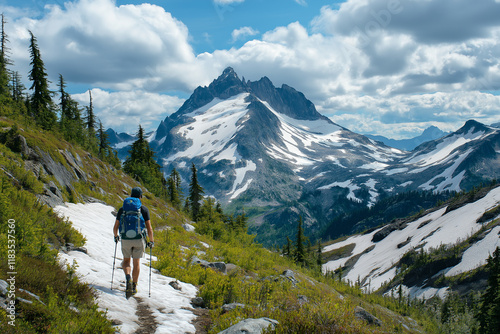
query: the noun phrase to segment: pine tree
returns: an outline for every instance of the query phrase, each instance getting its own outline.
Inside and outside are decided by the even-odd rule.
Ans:
[[[145,186],[153,193],[157,196],[165,198],[167,197],[167,189],[168,183],[165,179],[161,171],[161,167],[154,159],[154,152],[150,147],[148,142],[145,137],[144,129],[139,124],[139,129],[137,135],[137,140],[133,143],[129,152],[129,156],[125,161],[123,167],[124,171],[136,179],[144,183]]]
[[[93,104],[91,91],[89,89],[90,99],[89,106],[85,107],[86,111],[86,115],[83,120],[83,125],[84,129],[83,130],[85,142],[84,145],[85,148],[91,151],[96,152],[98,151],[98,144],[96,132],[96,119],[93,108]],[[116,159],[119,166],[121,163],[116,155]]]
[[[104,128],[101,121],[99,121],[98,136],[99,140],[98,153],[99,157],[104,160],[109,154],[110,147],[108,139],[108,135],[104,130]]]
[[[13,64],[8,58],[7,54],[9,50],[6,45],[8,41],[8,37],[5,31],[5,27],[6,21],[4,15],[5,14],[1,14],[1,20],[0,43],[0,95],[9,95],[10,91],[9,87],[10,77],[9,72],[7,66]]]
[[[94,112],[92,94],[91,90],[89,90],[90,101],[88,107],[86,107],[87,114],[85,118],[85,122],[86,128],[90,137],[95,137],[96,133],[95,134],[96,122],[96,118]]]
[[[58,83],[60,98],[60,128],[66,140],[73,141],[83,144],[84,138],[84,124],[81,117],[81,111],[79,106],[77,102],[71,98],[70,94],[66,92],[66,83],[62,75],[60,73],[59,78],[59,83]]]
[[[488,258],[486,267],[489,272],[488,286],[481,298],[481,304],[478,315],[476,316],[480,324],[479,333],[484,334],[500,333],[500,254],[500,248],[497,247],[493,255]]]
[[[14,101],[18,102],[22,101],[24,96],[24,92],[27,88],[23,85],[21,75],[16,71],[12,73],[12,74],[11,95]]]
[[[182,202],[181,176],[178,171],[174,168],[171,173],[167,180],[167,198],[174,208],[180,209]]]
[[[321,240],[318,240],[317,245],[317,254],[316,263],[320,268],[320,272],[322,269],[323,261],[322,257]]]
[[[29,32],[31,37],[30,46],[31,63],[30,64],[32,67],[29,74],[29,79],[33,82],[30,88],[33,92],[30,103],[30,109],[37,123],[45,130],[53,130],[56,124],[57,117],[54,111],[54,108],[49,89],[49,83],[47,79],[47,75],[43,61],[42,62],[40,51],[38,47],[36,38],[30,30]]]
[[[67,115],[68,104],[67,97],[68,97],[66,91],[65,93],[66,84],[65,80],[61,74],[59,74],[59,83],[58,83],[60,98],[60,112],[61,110],[60,119],[60,123],[63,124]]]
[[[201,204],[200,203],[203,198],[204,191],[202,187],[199,185],[198,180],[197,171],[196,167],[194,163],[192,163],[191,171],[192,171],[191,181],[189,185],[189,197],[188,195],[190,212],[193,220],[198,222],[198,218]]]
[[[302,265],[305,263],[305,254],[304,243],[303,245],[304,239],[303,226],[302,217],[299,217],[298,225],[297,229],[296,244],[294,258],[295,262]]]

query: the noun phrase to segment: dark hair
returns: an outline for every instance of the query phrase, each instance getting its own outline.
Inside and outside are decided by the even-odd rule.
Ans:
[[[132,189],[131,193],[131,197],[140,198],[142,197],[142,193],[143,193],[141,188],[140,187],[136,187]]]

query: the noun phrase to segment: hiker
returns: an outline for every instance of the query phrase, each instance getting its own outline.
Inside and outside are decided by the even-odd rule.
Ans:
[[[121,239],[121,246],[123,257],[122,267],[126,277],[126,294],[127,298],[137,293],[137,284],[140,271],[140,260],[143,256],[145,247],[153,248],[154,244],[154,238],[150,220],[150,214],[148,208],[141,204],[142,194],[142,188],[136,187],[131,190],[131,197],[125,199],[122,208],[119,209],[113,229],[115,244]],[[133,258],[133,269],[131,273],[130,258]],[[146,230],[149,242],[146,241]]]

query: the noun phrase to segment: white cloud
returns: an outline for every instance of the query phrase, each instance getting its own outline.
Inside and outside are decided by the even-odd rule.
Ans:
[[[113,0],[81,0],[74,2],[66,2],[63,8],[54,5],[47,8],[48,12],[40,19],[18,19],[11,23],[15,32],[8,35],[17,48],[15,55],[19,57],[21,64],[26,62],[27,55],[29,39],[26,29],[31,29],[38,40],[44,61],[49,73],[62,73],[67,80],[96,84],[103,87],[114,88],[145,88],[153,90],[170,89],[186,89],[190,85],[181,78],[169,75],[168,69],[177,65],[192,62],[196,58],[188,41],[188,28],[161,7],[149,4],[116,6]]]
[[[231,34],[233,43],[234,42],[237,41],[237,40],[246,38],[248,36],[254,36],[258,34],[260,32],[250,27],[246,26],[238,29],[233,30],[232,34]]]
[[[387,131],[394,137],[403,136],[431,123],[445,129],[447,123],[458,127],[471,117],[487,123],[500,122],[498,97],[484,92],[500,92],[500,22],[497,18],[499,4],[490,0],[482,2],[458,1],[462,8],[452,8],[453,0],[406,1],[400,0],[349,0],[337,8],[324,7],[308,28],[297,21],[268,31],[239,47],[196,55],[191,47],[188,28],[161,7],[149,4],[117,6],[113,0],[80,0],[66,3],[62,8],[57,6],[47,7],[45,15],[35,19],[24,17],[18,12],[11,15],[7,29],[12,46],[12,58],[23,74],[28,72],[29,61],[27,29],[31,29],[37,37],[49,73],[55,78],[61,72],[67,81],[124,92],[108,93],[101,91],[101,119],[128,126],[119,119],[121,109],[138,120],[142,111],[146,122],[158,122],[166,116],[161,111],[147,101],[146,93],[178,91],[189,93],[198,85],[207,85],[229,65],[241,76],[254,81],[266,75],[278,86],[285,83],[302,92],[317,105],[318,109],[343,126],[359,132]],[[233,31],[233,41],[258,34],[254,28],[244,27]],[[221,6],[243,1],[214,1]],[[123,98],[129,105],[119,105],[118,98]],[[131,103],[135,97],[142,103]]]
[[[178,97],[160,94],[146,92],[141,90],[114,92],[108,92],[98,88],[93,88],[92,93],[93,106],[97,117],[101,120],[105,128],[111,128],[129,133],[134,133],[137,131],[139,124],[147,131],[156,130],[159,121],[176,111],[181,106],[184,101]],[[89,93],[73,94],[72,97],[82,105],[89,106]]]
[[[220,5],[229,5],[235,3],[241,3],[245,1],[246,0],[214,0],[214,3]]]

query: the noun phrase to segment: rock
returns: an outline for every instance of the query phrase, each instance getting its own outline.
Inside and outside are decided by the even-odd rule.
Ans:
[[[193,232],[195,231],[195,227],[193,225],[186,223],[185,223],[181,226],[183,227],[185,231],[189,232]]]
[[[295,286],[298,282],[296,278],[295,277],[295,273],[291,270],[286,270],[282,273],[281,277],[283,277],[287,279]]]
[[[368,323],[369,324],[373,324],[378,326],[382,326],[382,322],[377,318],[371,314],[361,307],[357,306],[355,309],[355,317]]]
[[[205,306],[205,302],[203,298],[201,297],[196,297],[192,299],[191,300],[191,304],[195,307],[204,308]]]
[[[175,281],[171,281],[169,284],[170,286],[176,290],[181,291],[182,289],[182,288],[177,280]]]
[[[44,184],[44,192],[41,194],[37,195],[37,198],[50,207],[54,208],[55,207],[61,205],[65,205],[60,191],[53,181],[51,181],[47,184]]]
[[[88,251],[87,250],[85,247],[76,247],[72,244],[71,243],[67,243],[65,246],[66,248],[66,252],[73,251],[78,251],[87,254]]]
[[[228,312],[237,308],[243,308],[247,305],[239,303],[229,303],[231,304],[226,304],[222,306],[222,310],[225,312],[223,313]]]
[[[118,326],[123,324],[123,323],[122,321],[117,319],[113,319],[112,321],[112,325],[114,326]]]
[[[194,264],[198,264],[204,267],[213,269],[219,271],[224,274],[227,274],[227,270],[226,265],[224,262],[210,262],[203,260],[202,260],[195,256],[193,256],[191,263]]]
[[[279,322],[275,320],[267,318],[263,318],[255,319],[250,318],[242,321],[237,324],[230,327],[223,331],[219,332],[219,334],[261,334],[263,330],[265,330],[269,328],[274,329]]]

